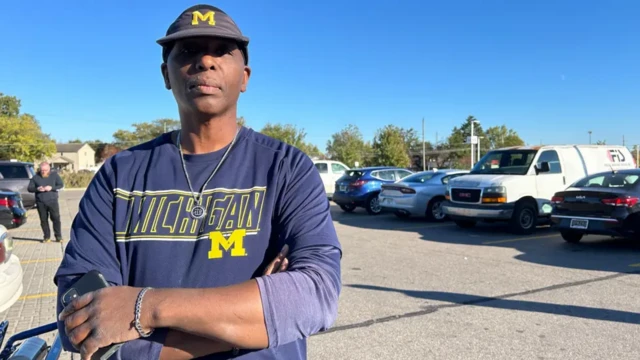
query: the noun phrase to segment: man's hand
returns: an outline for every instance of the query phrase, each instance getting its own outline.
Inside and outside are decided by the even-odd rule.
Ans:
[[[44,187],[45,191],[51,191],[52,189],[52,187],[47,185],[47,186]]]
[[[36,189],[40,192],[44,192],[45,191],[43,186],[40,186]]]
[[[86,294],[75,299],[61,312],[59,318],[65,325],[65,331],[72,345],[80,352],[82,360],[89,360],[94,353],[99,349],[113,344],[138,339],[139,335],[133,326],[135,303],[141,289],[127,286],[114,286]],[[141,321],[143,327],[146,322],[143,316]]]
[[[286,256],[289,250],[288,245],[284,245],[280,253],[272,261],[266,268],[263,275],[269,275],[275,273],[281,272],[286,270],[288,266],[288,260]]]

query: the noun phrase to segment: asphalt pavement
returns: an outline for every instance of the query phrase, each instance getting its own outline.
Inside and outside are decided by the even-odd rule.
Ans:
[[[361,209],[346,214],[334,205],[331,213],[344,250],[342,269],[342,288],[337,322],[328,332],[312,336],[309,342],[309,359],[636,359],[640,359],[640,299],[640,243],[603,237],[587,237],[579,244],[566,244],[556,233],[545,227],[528,236],[511,235],[503,226],[483,224],[472,230],[463,230],[448,222],[437,224],[420,219],[399,219],[390,214],[371,216]],[[11,231],[17,245],[15,251],[23,263],[25,291],[20,300],[0,317],[12,321],[11,333],[55,320],[55,290],[52,279],[62,254],[62,247],[56,243],[42,244],[36,241],[41,237],[36,212],[31,212],[28,225]],[[83,191],[65,191],[62,196],[63,230],[66,236]]]

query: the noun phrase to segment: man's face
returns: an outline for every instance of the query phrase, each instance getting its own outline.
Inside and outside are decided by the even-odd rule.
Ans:
[[[50,171],[50,167],[49,164],[45,163],[44,163],[40,165],[40,172],[44,175],[48,175]]]
[[[167,62],[162,64],[161,69],[167,89],[171,89],[181,110],[199,114],[216,115],[235,107],[240,93],[246,90],[250,74],[250,68],[244,65],[243,55],[235,42],[218,38],[206,37],[196,37],[177,41],[176,42],[168,57]]]

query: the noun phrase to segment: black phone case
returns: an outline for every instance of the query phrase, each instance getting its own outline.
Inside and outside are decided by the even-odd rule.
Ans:
[[[101,289],[110,286],[102,274],[96,270],[91,270],[76,281],[68,291],[63,295],[61,300],[64,306],[66,306],[75,298],[83,295],[87,293]],[[108,360],[123,344],[114,344],[100,349],[93,355],[92,360]]]
[[[61,300],[63,305],[66,306],[75,298],[83,295],[87,293],[101,289],[109,286],[108,282],[100,272],[96,270],[91,270],[74,283],[70,289],[63,295]]]

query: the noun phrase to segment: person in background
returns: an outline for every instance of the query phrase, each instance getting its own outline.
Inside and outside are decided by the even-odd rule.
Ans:
[[[40,219],[43,235],[43,242],[49,242],[51,237],[49,222],[49,217],[53,224],[54,235],[57,242],[61,242],[62,239],[58,190],[62,189],[64,185],[63,181],[57,172],[52,172],[50,166],[47,162],[42,162],[39,167],[39,171],[31,180],[28,187],[28,191],[36,194],[36,204]]]

